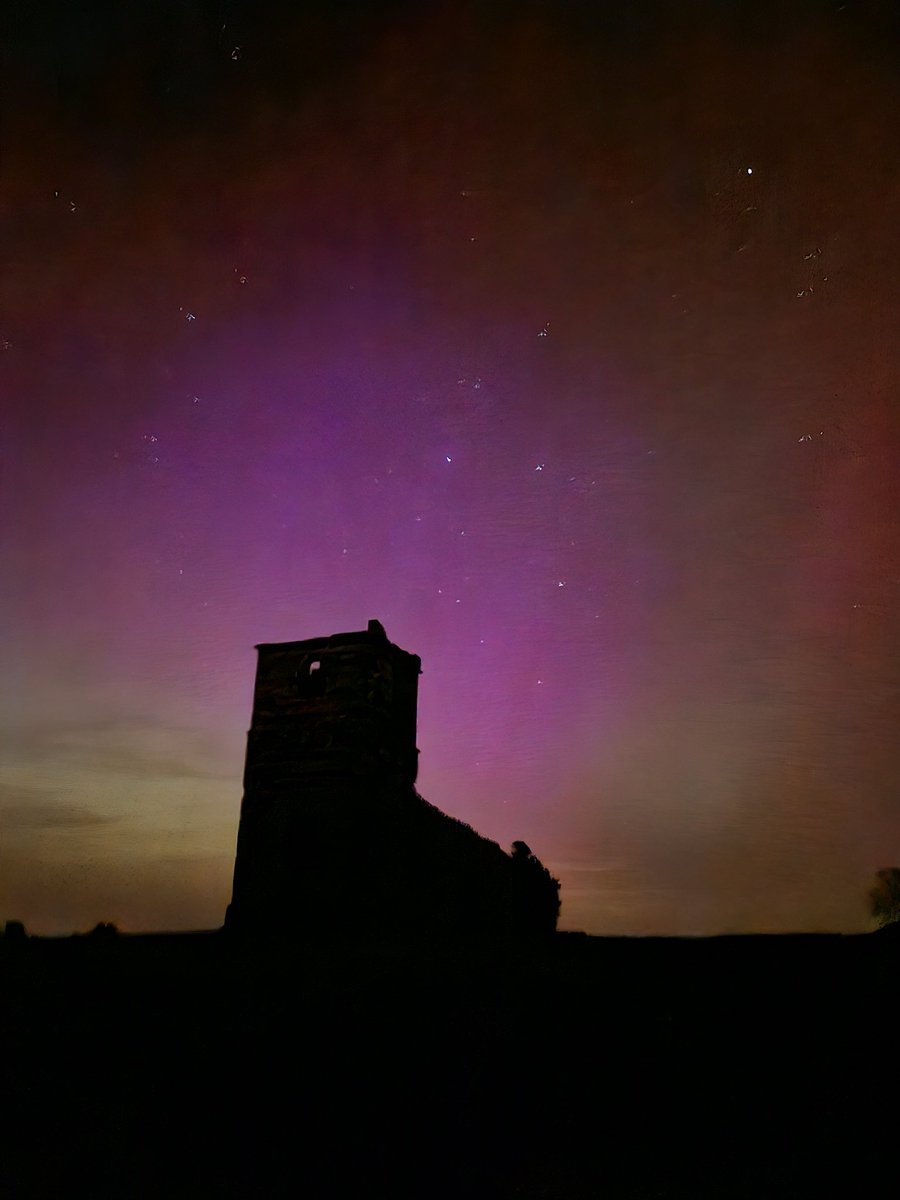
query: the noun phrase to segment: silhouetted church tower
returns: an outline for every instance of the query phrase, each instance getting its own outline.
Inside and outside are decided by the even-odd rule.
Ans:
[[[553,932],[559,907],[557,884],[521,842],[512,857],[468,826],[432,806],[414,790],[417,772],[416,717],[420,658],[391,643],[378,620],[371,620],[366,630],[301,641],[260,645],[247,750],[232,899],[226,917],[227,929],[332,937],[458,936],[508,935],[511,930]]]
[[[340,870],[328,840],[344,837],[342,852],[352,857],[353,826],[369,824],[359,806],[412,790],[417,773],[416,720],[420,659],[391,643],[379,621],[370,619],[366,630],[292,642],[259,645],[252,718],[248,738],[233,894],[227,923],[305,924],[303,908],[312,901],[309,885],[326,890],[334,880],[322,872]]]

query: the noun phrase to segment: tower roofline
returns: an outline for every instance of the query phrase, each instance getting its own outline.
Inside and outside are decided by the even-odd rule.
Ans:
[[[274,643],[259,643],[254,647],[257,651],[276,650],[305,650],[311,652],[335,647],[359,644],[388,646],[395,652],[411,658],[419,657],[390,642],[382,625],[377,620],[371,620],[366,630],[348,631],[315,638]]]

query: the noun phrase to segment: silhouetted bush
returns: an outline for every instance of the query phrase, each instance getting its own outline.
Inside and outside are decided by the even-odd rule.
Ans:
[[[876,875],[876,881],[869,894],[872,915],[881,927],[900,921],[900,868],[893,867],[879,870]]]
[[[555,933],[560,907],[559,891],[561,886],[524,842],[517,841],[512,844],[513,892],[513,919],[516,932],[525,936],[543,936]]]
[[[6,920],[4,931],[4,936],[7,941],[14,942],[24,941],[27,937],[27,932],[23,922],[16,920]]]

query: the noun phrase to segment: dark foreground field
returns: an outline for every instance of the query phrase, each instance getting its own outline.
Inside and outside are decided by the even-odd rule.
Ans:
[[[306,948],[235,946],[209,934],[0,942],[3,1120],[0,1129],[0,1193],[5,1197],[422,1197],[520,1197],[529,1200],[668,1197],[755,1198],[866,1195],[882,1172],[895,1179],[897,1104],[900,1096],[897,1021],[900,945],[891,935],[669,940],[587,939],[563,935],[540,952]]]

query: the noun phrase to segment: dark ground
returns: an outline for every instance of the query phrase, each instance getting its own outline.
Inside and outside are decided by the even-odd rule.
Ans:
[[[0,1195],[12,1197],[394,1197],[562,1200],[674,1197],[754,1198],[865,1195],[883,1170],[891,1180],[899,1062],[896,1012],[900,942],[889,935],[727,938],[696,940],[582,938],[564,934],[538,952],[236,946],[216,934],[0,941],[3,1096],[6,1110],[0,1129]]]

